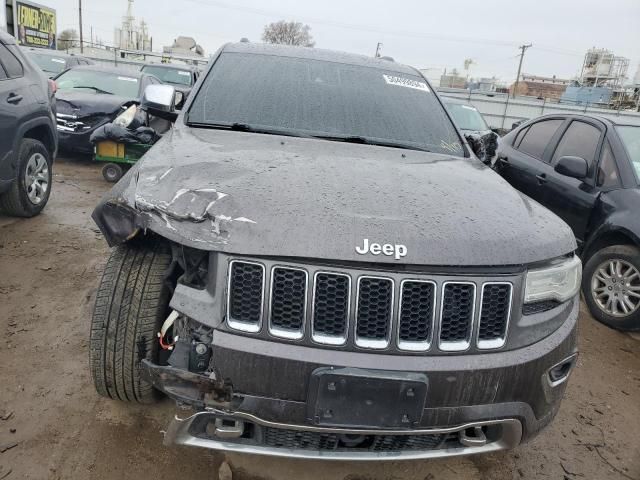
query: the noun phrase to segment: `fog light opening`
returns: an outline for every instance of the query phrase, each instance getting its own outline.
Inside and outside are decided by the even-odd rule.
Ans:
[[[549,369],[548,374],[548,379],[551,386],[554,387],[559,385],[565,382],[568,378],[576,362],[577,354],[575,354],[570,357],[555,365]]]

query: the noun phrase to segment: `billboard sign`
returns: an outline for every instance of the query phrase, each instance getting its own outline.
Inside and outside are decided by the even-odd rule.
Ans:
[[[14,35],[20,44],[25,46],[55,49],[56,47],[57,32],[56,11],[50,8],[25,0],[14,0],[13,4],[14,26]]]

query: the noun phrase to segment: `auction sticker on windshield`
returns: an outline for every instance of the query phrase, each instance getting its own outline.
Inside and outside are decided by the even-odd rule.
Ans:
[[[399,86],[430,92],[429,88],[426,83],[402,77],[395,76],[383,74],[384,79],[387,84]]]
[[[187,71],[178,71],[177,73],[180,75],[184,76],[188,76],[191,74]]]
[[[137,82],[137,80],[136,78],[126,77],[118,76],[118,80],[120,80],[132,82]]]

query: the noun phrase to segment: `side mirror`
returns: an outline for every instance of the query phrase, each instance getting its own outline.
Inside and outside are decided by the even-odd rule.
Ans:
[[[141,103],[141,108],[154,116],[168,120],[172,122],[175,121],[178,115],[175,108],[176,102],[176,92],[174,86],[154,84],[146,87]]]
[[[559,159],[554,168],[555,171],[561,174],[572,178],[583,179],[587,177],[589,167],[587,161],[581,157],[573,156],[564,156]]]

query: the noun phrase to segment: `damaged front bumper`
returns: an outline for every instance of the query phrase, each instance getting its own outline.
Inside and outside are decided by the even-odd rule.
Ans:
[[[143,368],[152,384],[180,403],[196,409],[194,416],[173,419],[165,436],[165,443],[196,446],[220,450],[288,457],[355,460],[435,458],[508,449],[532,438],[553,419],[559,408],[569,376],[576,361],[576,327],[579,304],[577,300],[570,305],[567,319],[555,332],[538,342],[520,349],[482,355],[402,356],[356,352],[344,352],[282,344],[215,331],[211,364],[215,366],[214,374],[197,374],[172,367],[143,362]],[[333,403],[319,392],[321,388],[331,388],[331,382],[314,381],[315,376],[328,374],[336,376],[341,386],[368,379],[374,383],[373,394],[346,396]],[[400,393],[424,386],[424,402],[416,412],[389,397],[385,379],[397,380]],[[406,424],[393,422],[392,415],[408,419]],[[334,409],[329,420],[317,413]]]
[[[209,410],[197,413],[184,419],[177,417],[170,424],[165,434],[165,445],[177,444],[233,452],[292,458],[344,460],[398,460],[439,458],[465,454],[486,453],[515,447],[520,443],[522,435],[522,425],[516,418],[464,424],[456,427],[413,430],[332,429],[268,422],[249,414],[237,414],[230,416],[221,410]]]

